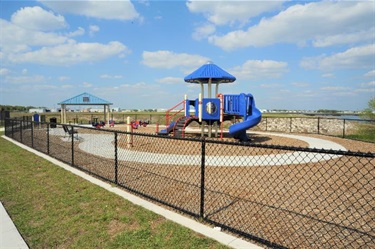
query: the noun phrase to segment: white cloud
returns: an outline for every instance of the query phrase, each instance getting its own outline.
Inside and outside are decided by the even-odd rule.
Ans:
[[[371,87],[375,88],[375,80],[373,81],[371,81],[366,83],[362,83],[361,86],[362,87]],[[375,90],[374,88],[373,90]]]
[[[85,62],[92,62],[101,60],[113,56],[125,57],[125,54],[130,52],[124,44],[116,41],[109,42],[108,44],[94,43],[79,43],[70,38],[72,37],[85,35],[85,31],[82,27],[78,27],[75,31],[63,33],[49,32],[60,28],[68,27],[63,17],[54,15],[53,13],[46,11],[39,7],[26,7],[19,10],[13,14],[10,22],[0,18],[1,36],[0,42],[1,60],[12,63],[32,63],[48,65],[70,65]],[[91,34],[100,30],[99,26],[91,25],[89,28]],[[46,19],[41,22],[39,15]]]
[[[4,55],[9,52],[17,52],[29,50],[31,46],[49,46],[59,44],[66,42],[68,38],[59,34],[42,32],[40,31],[30,30],[20,27],[5,20],[0,19],[0,26],[2,30],[1,35],[0,44],[0,48],[5,52]]]
[[[297,87],[305,87],[309,86],[309,84],[304,82],[296,82],[291,84],[294,86]]]
[[[328,70],[341,69],[369,68],[373,68],[373,64],[375,56],[375,44],[367,45],[356,47],[351,48],[343,52],[330,55],[330,56],[325,55],[321,55],[316,57],[312,57],[304,58],[300,63],[303,68],[310,69]]]
[[[67,34],[67,37],[70,37],[81,36],[85,34],[85,30],[81,27],[80,27],[75,31],[71,32]]]
[[[58,80],[62,82],[65,81],[70,80],[70,77],[66,76],[61,76],[57,79],[60,79]]]
[[[26,7],[22,8],[14,13],[11,18],[12,23],[21,27],[28,29],[40,31],[50,31],[67,28],[67,24],[65,21],[64,17],[60,15],[55,15],[51,12],[45,10],[38,6],[34,7]]]
[[[207,22],[197,25],[192,35],[193,39],[198,40],[206,39],[210,35],[214,34],[216,30],[216,26],[230,25],[231,26],[238,24],[242,26],[249,22],[250,19],[263,13],[273,11],[281,8],[283,1],[238,1],[234,4],[229,1],[216,1],[218,0],[209,1],[194,0],[186,2],[186,4],[190,12],[199,14],[201,13],[207,18]]]
[[[83,84],[82,84],[84,88],[89,88],[93,86],[94,85],[88,82],[83,82]]]
[[[215,35],[209,37],[209,42],[226,50],[231,50],[243,47],[254,46],[265,46],[277,43],[291,43],[303,46],[311,41],[314,46],[325,46],[337,44],[368,41],[374,38],[365,32],[373,33],[373,18],[374,12],[373,3],[364,1],[358,2],[337,2],[325,1],[302,4],[296,4],[281,12],[277,15],[270,18],[264,18],[256,25],[250,27],[246,30],[238,30],[230,32],[223,36]],[[360,34],[365,34],[367,35],[354,37]]]
[[[272,11],[278,9],[282,6],[283,1],[237,1],[234,3],[230,1],[219,1],[215,0],[211,1],[191,0],[186,2],[186,4],[190,12],[195,13],[203,13],[208,21],[216,25],[222,25],[233,24],[238,21],[241,24],[246,23],[251,18],[259,15],[262,13]]]
[[[38,83],[42,83],[46,81],[45,77],[41,75],[34,75],[32,76],[7,76],[4,81],[5,83],[16,84],[29,84]]]
[[[237,79],[255,79],[274,78],[282,77],[281,76],[288,71],[288,64],[285,62],[276,61],[268,60],[247,60],[243,65],[235,67],[231,70],[231,74],[235,75]]]
[[[359,32],[337,34],[320,37],[313,41],[313,46],[318,47],[326,47],[335,45],[346,44],[355,44],[359,42],[367,41],[371,41],[374,39],[375,27],[372,28],[358,31]]]
[[[41,3],[57,12],[62,13],[67,13],[102,19],[113,20],[131,20],[142,19],[141,17],[130,0],[104,1],[88,0],[74,1],[74,5],[69,1],[48,1],[42,0]]]
[[[368,77],[375,77],[375,70],[373,70],[368,72],[363,76]]]
[[[263,88],[273,88],[271,89],[280,87],[283,85],[276,83],[269,83],[265,84],[261,84],[260,87]]]
[[[360,84],[358,89],[357,87],[354,91],[357,92],[370,93],[375,94],[375,80],[372,81]]]
[[[70,89],[75,88],[76,86],[68,84],[60,85],[42,84],[36,84],[29,86],[25,85],[22,87],[24,91],[25,90],[38,90],[36,91],[45,90],[53,90]]]
[[[89,32],[90,36],[92,36],[96,33],[100,31],[100,30],[99,26],[95,25],[90,25],[89,28]]]
[[[176,84],[184,82],[182,78],[174,77],[164,77],[166,78],[157,79],[156,81],[163,84],[167,84],[169,85]]]
[[[333,78],[336,76],[334,74],[330,73],[326,73],[322,74],[322,77],[325,78]]]
[[[14,63],[32,63],[48,65],[71,65],[84,62],[93,62],[102,60],[115,55],[119,55],[121,53],[127,52],[128,50],[126,46],[119,42],[113,41],[107,44],[93,43],[78,43],[71,41],[70,43],[64,44],[52,47],[44,47],[38,50],[21,54],[13,54],[9,56],[9,60]]]
[[[321,90],[326,91],[345,91],[350,89],[349,87],[333,86],[328,86],[326,87],[322,87]]]
[[[10,73],[11,71],[9,69],[5,68],[0,68],[0,75],[6,75]]]
[[[108,79],[121,79],[124,77],[121,75],[112,75],[104,74],[99,76],[101,77],[99,78]]]
[[[128,84],[123,84],[119,86],[121,88],[137,90],[141,90],[145,89],[149,90],[151,86],[151,85],[148,84],[144,82],[134,82],[136,83]]]
[[[183,53],[175,53],[170,51],[161,50],[153,52],[144,51],[142,55],[143,59],[141,63],[149,67],[156,68],[161,68],[170,69],[176,67],[194,68],[203,64],[210,60],[205,57],[199,55],[195,55]]]
[[[41,85],[36,85],[32,86],[32,89],[35,90],[52,90],[60,88],[60,86],[45,84],[39,84]]]
[[[210,35],[214,33],[216,29],[214,25],[207,23],[209,24],[207,24],[197,27],[192,35],[193,39],[197,40],[201,40],[206,38]]]

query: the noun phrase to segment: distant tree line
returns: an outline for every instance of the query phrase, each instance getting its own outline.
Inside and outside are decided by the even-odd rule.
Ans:
[[[30,109],[34,108],[36,107],[30,106],[26,106],[10,105],[0,105],[0,110],[4,111],[21,112],[26,112]]]
[[[320,109],[316,111],[318,112],[316,113],[322,113],[335,114],[341,112],[337,110],[324,109]]]
[[[157,112],[157,109],[145,109],[142,111],[147,112]],[[133,109],[130,111],[135,112],[139,112],[142,110],[137,109]]]

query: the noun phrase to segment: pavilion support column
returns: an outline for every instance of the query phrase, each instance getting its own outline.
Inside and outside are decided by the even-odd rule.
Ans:
[[[106,107],[108,106],[104,105],[103,104],[104,110],[104,121],[107,125],[107,123],[106,116],[107,118],[106,113]]]
[[[61,106],[61,112],[60,110],[61,118],[61,123],[66,123],[66,106],[67,105],[63,104]]]
[[[66,110],[67,112],[66,107],[66,105],[64,105],[64,114],[63,112],[64,118],[63,116],[64,123],[67,123]]]
[[[109,122],[110,118],[110,107],[111,106],[107,105],[108,110],[106,119],[108,120],[105,121],[106,123]]]
[[[106,116],[107,118],[107,113],[105,109],[108,107],[105,105],[103,105],[104,111],[104,122],[107,123]]]
[[[61,105],[60,108],[60,123],[63,123],[63,105]]]

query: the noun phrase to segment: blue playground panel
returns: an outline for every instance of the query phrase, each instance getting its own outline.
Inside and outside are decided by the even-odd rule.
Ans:
[[[242,141],[248,141],[248,138],[246,134],[246,130],[258,124],[261,120],[261,112],[256,107],[254,98],[252,94],[240,93],[242,94],[231,94],[223,95],[223,115],[232,115],[239,116],[243,117],[243,122],[237,123],[229,127],[229,132],[233,137],[241,140]],[[220,98],[202,98],[202,121],[220,121]],[[194,116],[199,117],[199,99],[194,100],[186,100],[186,105],[185,107],[187,115],[190,115],[190,106],[194,105],[195,111]]]
[[[246,130],[258,124],[261,120],[262,115],[259,109],[256,108],[254,97],[250,94],[240,93],[242,94],[231,94],[223,95],[221,104],[221,98],[202,98],[202,121],[220,121],[221,109],[222,107],[223,115],[223,120],[225,120],[225,116],[239,116],[243,117],[243,122],[232,124],[229,128],[229,132],[233,137],[242,141],[248,141],[249,139],[246,133]],[[197,121],[199,114],[199,99],[194,100],[185,100],[185,106],[186,114],[189,118],[191,106],[194,106],[195,111],[193,115]],[[159,134],[163,135],[172,132],[176,123],[172,122],[166,129],[160,131]]]

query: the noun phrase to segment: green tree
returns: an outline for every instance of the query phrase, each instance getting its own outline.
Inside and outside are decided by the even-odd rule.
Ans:
[[[368,107],[363,111],[362,116],[367,119],[374,120],[375,120],[375,97],[374,97],[370,99],[368,103]]]

